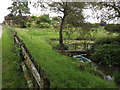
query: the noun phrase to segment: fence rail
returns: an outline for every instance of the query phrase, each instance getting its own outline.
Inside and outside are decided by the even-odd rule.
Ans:
[[[37,88],[41,88],[46,89],[44,88],[49,88],[50,84],[50,82],[48,78],[48,77],[45,72],[40,66],[41,65],[39,65],[35,62],[36,61],[31,58],[32,57],[29,51],[23,42],[19,37],[16,32],[15,32],[12,30],[9,31],[12,33],[14,38],[14,43],[16,47],[17,45],[17,48],[20,48],[20,53],[19,51],[20,55],[18,55],[22,58],[21,62],[22,60],[22,64],[21,64],[24,74],[26,80],[29,87],[29,88],[33,88],[37,86]]]

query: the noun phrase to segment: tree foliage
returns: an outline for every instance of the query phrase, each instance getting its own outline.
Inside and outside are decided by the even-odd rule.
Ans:
[[[95,50],[96,48],[95,53],[94,51],[92,58],[93,56],[93,59],[97,61],[103,63],[101,64],[112,65],[110,66],[114,65],[117,65],[117,67],[120,63],[120,55],[119,57],[120,49],[120,44],[119,46],[120,42],[120,35],[116,37],[112,37],[102,38],[95,41]]]
[[[22,16],[28,14],[30,14],[30,10],[28,6],[28,2],[23,2],[17,1],[19,2],[14,2],[13,1],[12,6],[8,7],[8,10],[10,10],[11,14],[16,15],[14,16],[18,15]]]
[[[120,1],[116,1],[118,2],[110,2],[104,3],[102,4],[108,8],[108,10],[113,10],[116,11],[112,14],[114,14],[114,19],[116,17],[120,17]]]
[[[79,16],[83,14],[81,13],[84,6],[84,3],[78,2],[52,2],[47,5],[51,8],[50,9],[57,13],[61,13],[63,16],[61,18],[60,28],[59,33],[59,42],[60,46],[61,54],[64,54],[64,47],[63,38],[63,34],[62,34],[65,22],[68,23],[73,24],[73,22],[75,26],[76,21],[79,22],[81,22],[81,18],[80,20],[81,16]]]
[[[50,14],[46,14],[39,16],[37,22],[37,24],[42,23],[46,23],[50,24],[51,22],[49,15]]]

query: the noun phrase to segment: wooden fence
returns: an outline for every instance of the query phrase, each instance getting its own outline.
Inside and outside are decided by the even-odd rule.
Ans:
[[[50,82],[48,78],[48,77],[45,72],[40,66],[41,65],[38,65],[32,57],[29,51],[23,42],[19,37],[16,32],[15,32],[12,30],[9,31],[12,33],[12,34],[14,38],[14,42],[16,49],[19,49],[19,52],[17,52],[18,56],[21,61],[21,64],[24,74],[26,80],[29,88],[43,88],[41,89],[49,88],[50,86]]]

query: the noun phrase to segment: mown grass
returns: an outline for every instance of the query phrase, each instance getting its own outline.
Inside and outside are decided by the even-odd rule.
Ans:
[[[9,30],[8,32],[8,28],[4,27],[3,29],[2,42],[2,88],[23,88],[27,87],[26,82],[23,75],[22,69],[17,69],[21,67],[18,65],[18,59],[16,55],[15,56],[14,47],[13,40],[12,35],[11,37]]]
[[[50,45],[48,44],[47,40],[49,40],[49,38],[57,37],[57,33],[53,32],[53,34],[51,29],[51,31],[47,29],[39,29],[39,31],[36,29],[31,29],[30,31],[26,31],[27,29],[24,32],[24,29],[17,29],[18,34],[22,40],[23,40],[27,47],[30,51],[30,52],[34,58],[34,59],[45,71],[48,75],[50,80],[51,85],[51,88],[112,88],[116,87],[114,83],[111,83],[104,80],[99,77],[92,74],[84,70],[83,71],[78,68],[78,65],[81,63],[77,61],[65,56],[60,55],[58,52],[54,51]]]

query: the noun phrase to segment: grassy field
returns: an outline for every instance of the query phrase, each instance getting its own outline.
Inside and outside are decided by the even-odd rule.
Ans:
[[[59,39],[59,34],[58,30],[54,30],[53,28],[41,28],[43,29],[39,28],[26,28],[28,29],[23,29],[23,31],[27,32],[31,32],[29,33],[30,37],[30,38],[40,36],[39,38],[45,41],[52,46],[55,46],[59,44],[59,40],[50,40],[53,39]],[[84,40],[64,40],[64,44],[69,45],[67,44],[80,43],[84,43],[84,42],[89,43],[93,43],[95,42],[88,39],[92,38],[96,39],[95,40],[100,38],[107,37],[114,37],[118,35],[115,33],[110,33],[105,30],[104,31],[104,27],[99,27],[95,30],[97,31],[91,31],[88,36],[89,36],[86,41]],[[73,39],[80,37],[80,38],[84,38],[86,35],[87,34],[83,35],[85,34],[83,33],[80,34],[80,31],[76,30],[78,31],[74,31],[73,34],[72,32],[70,38]],[[68,37],[67,36],[65,32],[63,32],[63,35],[64,39]],[[69,46],[70,49],[73,47]],[[16,29],[19,30],[19,29],[20,28]]]
[[[116,87],[114,83],[109,83],[109,82],[102,79],[101,78],[90,73],[85,70],[80,70],[78,66],[79,66],[80,62],[68,57],[60,55],[58,52],[54,51],[49,43],[48,43],[50,38],[58,38],[58,32],[53,31],[55,30],[45,29],[36,29],[31,28],[27,29],[16,29],[17,32],[20,37],[24,42],[32,55],[37,63],[42,66],[42,67],[48,75],[51,83],[51,88],[107,88]]]
[[[2,88],[23,88],[27,87],[26,82],[23,75],[22,69],[17,69],[21,66],[18,65],[18,60],[15,54],[14,49],[13,39],[11,35],[10,34],[10,33],[6,27],[3,28],[2,44]]]

